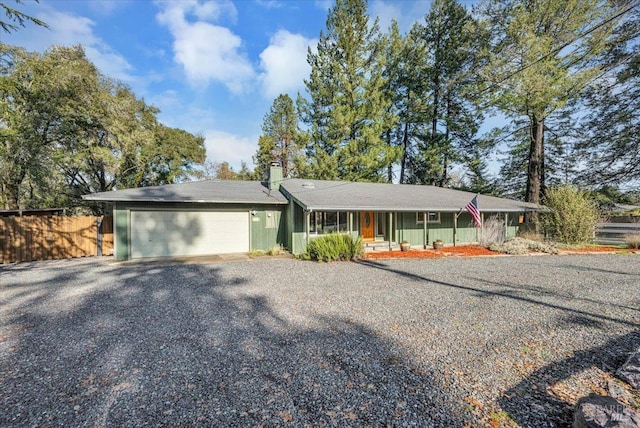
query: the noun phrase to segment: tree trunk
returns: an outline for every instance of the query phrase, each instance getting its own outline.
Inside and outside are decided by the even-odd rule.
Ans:
[[[447,102],[446,100],[447,109],[445,123],[444,148],[443,146],[443,168],[442,173],[439,184],[440,187],[444,187],[447,181],[449,161],[448,152],[449,154],[449,121],[451,117],[451,108],[450,97],[451,96],[447,95]]]
[[[393,163],[392,161],[388,163],[387,170],[387,179],[389,183],[393,183]],[[391,136],[391,130],[387,130],[386,133],[386,142],[390,149],[392,145]]]
[[[288,177],[289,169],[288,161],[289,155],[289,145],[288,138],[286,137],[282,140],[281,157],[281,161],[280,159],[282,169],[283,177],[283,178],[287,178]]]
[[[11,210],[15,210],[19,209],[20,189],[20,183],[11,182],[6,184],[5,188],[7,193],[6,196],[6,200],[5,204],[7,209]]]
[[[529,202],[539,204],[541,200],[542,182],[544,175],[543,169],[544,165],[544,119],[539,120],[532,116],[530,126],[530,147],[528,167],[528,172],[526,190],[526,201]],[[527,223],[537,223],[538,219],[537,213],[531,211],[526,217]]]
[[[408,126],[409,128],[408,122],[405,122],[403,131],[402,144],[402,150],[403,150],[401,162],[400,178],[399,180],[400,184],[405,183],[406,165],[408,157]]]

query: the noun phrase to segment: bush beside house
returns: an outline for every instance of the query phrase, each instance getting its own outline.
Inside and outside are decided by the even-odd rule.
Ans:
[[[329,234],[311,240],[308,244],[302,258],[307,259],[327,262],[332,261],[341,260],[345,261],[359,258],[363,256],[364,250],[361,237],[354,238],[350,235],[340,234]]]
[[[544,203],[551,211],[542,216],[542,225],[546,235],[552,239],[568,244],[585,244],[591,242],[594,238],[597,225],[600,219],[600,214],[596,204],[585,191],[580,190],[569,184],[548,189],[545,196]]]

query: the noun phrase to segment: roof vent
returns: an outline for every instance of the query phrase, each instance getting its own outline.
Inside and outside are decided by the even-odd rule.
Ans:
[[[310,182],[306,182],[301,185],[301,186],[306,189],[311,189],[315,188],[315,187],[314,183]]]

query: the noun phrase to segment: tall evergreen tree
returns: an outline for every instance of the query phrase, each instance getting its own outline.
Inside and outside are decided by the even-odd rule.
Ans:
[[[393,123],[388,94],[385,90],[383,42],[376,19],[370,26],[366,0],[337,0],[336,4],[329,12],[326,32],[322,31],[316,53],[309,50],[308,61],[311,66],[311,76],[305,82],[310,100],[302,103],[305,121],[309,127],[310,141],[308,146],[309,174],[314,178],[378,181],[387,181],[389,168],[397,159],[399,151],[385,142],[384,135]]]
[[[504,114],[513,119],[525,118],[528,123],[528,146],[525,199],[530,202],[539,203],[545,187],[545,166],[547,162],[545,148],[546,121],[549,117],[581,94],[584,89],[600,72],[600,65],[592,63],[604,49],[614,23],[610,18],[616,14],[610,7],[611,3],[603,0],[485,0],[478,9],[484,21],[492,31],[492,44],[491,63],[483,75],[490,85],[492,101]],[[530,221],[537,221],[535,213],[526,217]]]
[[[584,105],[589,113],[585,119],[581,121],[579,129],[584,131],[583,141],[577,147],[585,164],[589,166],[577,177],[580,183],[590,185],[618,185],[631,183],[640,184],[640,86],[640,4],[617,28],[601,61],[605,69],[602,77],[594,82],[586,93]]]
[[[275,161],[281,164],[284,177],[297,177],[299,173],[299,165],[301,161],[302,149],[304,142],[304,133],[299,130],[298,121],[299,116],[293,101],[287,94],[281,94],[274,101],[269,112],[265,115],[262,127],[263,133],[260,137],[258,143],[259,148],[254,156],[255,171],[260,179],[266,180],[270,164]]]
[[[416,24],[412,30],[413,37],[425,44],[424,72],[426,79],[426,91],[430,96],[430,105],[427,111],[428,131],[420,145],[420,152],[427,154],[427,159],[432,158],[432,167],[425,169],[421,181],[443,186],[447,183],[449,170],[452,163],[464,161],[472,153],[473,147],[476,143],[475,136],[478,130],[481,116],[472,96],[477,88],[476,73],[480,59],[477,53],[482,49],[485,38],[466,8],[455,0],[435,0],[423,24]]]
[[[400,164],[400,182],[444,185],[448,184],[451,165],[472,162],[476,143],[476,136],[481,116],[472,96],[477,85],[475,72],[480,60],[478,53],[482,48],[485,38],[466,9],[454,0],[435,0],[423,23],[416,23],[406,37],[402,37],[395,22],[391,26],[387,46],[387,65],[388,89],[393,102],[394,112],[399,118],[397,127],[388,134],[402,152]]]

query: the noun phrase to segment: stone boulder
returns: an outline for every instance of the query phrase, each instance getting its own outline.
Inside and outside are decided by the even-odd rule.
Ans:
[[[636,428],[640,427],[640,414],[629,407],[622,404],[614,398],[607,396],[603,396],[591,393],[589,396],[581,398],[576,405],[574,416],[573,428],[602,428],[606,427],[631,428]]]
[[[640,349],[638,349],[630,356],[622,367],[617,371],[617,375],[628,383],[633,387],[640,390]]]

